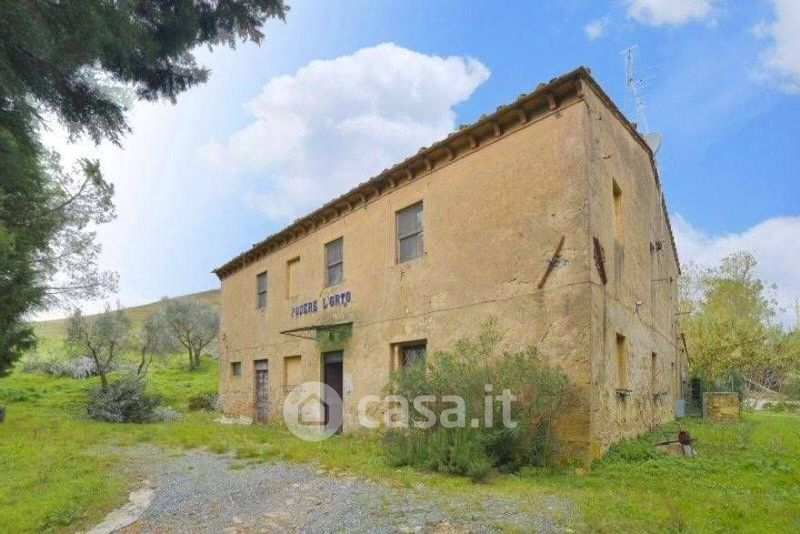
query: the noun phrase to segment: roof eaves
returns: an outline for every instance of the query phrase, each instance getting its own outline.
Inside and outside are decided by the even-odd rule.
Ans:
[[[304,216],[297,219],[279,231],[268,236],[248,249],[212,271],[220,278],[224,278],[229,270],[240,268],[237,264],[241,263],[242,268],[247,262],[248,256],[259,255],[267,246],[280,240],[281,236],[306,223],[317,217],[322,216],[349,197],[385,180],[390,176],[423,160],[431,153],[449,145],[458,139],[466,138],[495,121],[502,114],[508,112],[509,108],[533,100],[552,94],[555,88],[573,79],[585,78],[592,79],[587,67],[581,67],[552,79],[547,83],[540,83],[532,93],[520,94],[513,103],[499,106],[494,113],[482,115],[476,122],[462,127],[428,147],[423,147],[415,154],[406,158],[402,161],[326,203],[319,208]]]

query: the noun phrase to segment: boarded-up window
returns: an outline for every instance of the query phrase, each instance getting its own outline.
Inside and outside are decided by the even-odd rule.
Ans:
[[[397,260],[399,264],[422,256],[424,252],[423,237],[423,202],[418,203],[398,211],[396,215],[397,237]]]
[[[297,355],[293,356],[288,356],[284,358],[284,388],[287,390],[291,389],[301,383],[301,356]]]
[[[624,235],[623,230],[623,202],[621,189],[614,180],[612,185],[613,195],[615,241],[622,244]]]
[[[267,284],[268,280],[267,276],[267,272],[263,272],[257,275],[257,307],[260,311],[267,307]]]
[[[300,258],[299,257],[291,259],[287,262],[286,296],[291,297],[297,296],[299,292],[299,276]]]
[[[231,375],[234,376],[241,376],[242,372],[242,363],[240,362],[232,362],[231,365]]]
[[[629,365],[629,359],[627,343],[626,337],[618,333],[616,336],[616,349],[617,355],[618,389],[628,389]]]
[[[330,286],[338,284],[343,281],[343,238],[339,238],[325,245],[326,286]]]

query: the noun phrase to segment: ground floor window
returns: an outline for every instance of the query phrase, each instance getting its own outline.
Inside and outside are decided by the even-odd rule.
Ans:
[[[427,344],[425,340],[418,340],[418,341],[399,343],[392,346],[392,367],[395,369],[401,369],[406,370],[418,362],[424,362],[427,351]]]
[[[241,376],[242,370],[242,363],[240,362],[231,362],[231,375],[234,376]]]

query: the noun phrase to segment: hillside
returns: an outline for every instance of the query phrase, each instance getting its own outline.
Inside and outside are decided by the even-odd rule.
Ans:
[[[65,317],[61,319],[48,320],[34,323],[36,333],[40,338],[47,339],[61,339],[65,336],[67,320]],[[152,311],[159,305],[160,300],[149,303],[124,309],[130,318],[134,327],[138,326],[147,316]],[[182,299],[194,299],[209,303],[215,306],[219,306],[220,293],[218,289],[180,296],[175,298]]]

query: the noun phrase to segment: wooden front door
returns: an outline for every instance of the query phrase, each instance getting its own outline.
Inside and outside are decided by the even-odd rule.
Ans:
[[[269,381],[268,360],[259,360],[254,363],[255,371],[255,387],[256,409],[256,421],[259,423],[266,423],[268,420],[269,406]]]
[[[325,425],[327,430],[333,430],[337,433],[342,432],[343,410],[343,352],[340,351],[324,353],[324,383],[334,391],[336,395],[326,393],[325,400]]]

